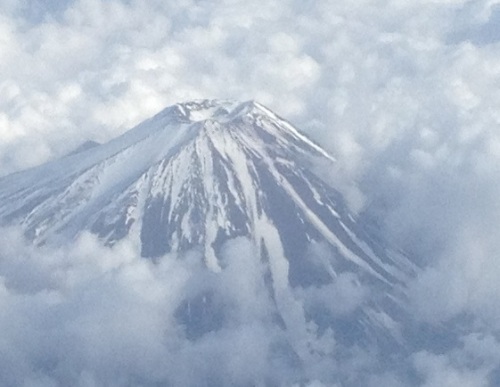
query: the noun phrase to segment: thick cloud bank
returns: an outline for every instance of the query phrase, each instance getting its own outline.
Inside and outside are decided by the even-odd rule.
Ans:
[[[324,316],[340,316],[346,323],[354,322],[355,310],[370,298],[370,287],[356,285],[358,281],[354,273],[342,274],[330,285],[290,289],[292,296],[286,330],[277,311],[275,302],[268,291],[264,267],[252,243],[244,238],[227,241],[221,252],[223,270],[219,274],[207,270],[199,253],[195,251],[181,255],[167,255],[155,262],[140,257],[133,242],[124,240],[112,248],[104,247],[90,234],[82,235],[72,246],[61,248],[33,247],[17,229],[1,229],[0,258],[0,303],[2,310],[0,321],[0,384],[4,386],[181,386],[244,386],[248,385],[295,386],[409,386],[486,386],[498,380],[500,342],[481,326],[466,327],[474,331],[444,331],[452,343],[445,352],[436,353],[433,344],[409,344],[413,350],[394,363],[383,362],[388,354],[360,339],[349,345],[338,342],[336,329],[323,330],[305,315],[309,308],[324,309]],[[424,338],[434,340],[428,333],[418,333],[417,342]]]
[[[84,235],[69,249],[32,248],[13,230],[3,230],[0,251],[1,304],[0,383],[4,386],[48,386],[71,385],[78,386],[173,385],[177,386],[216,385],[245,385],[253,380],[263,380],[267,377],[283,377],[291,373],[286,364],[270,363],[269,354],[274,343],[279,343],[280,335],[269,321],[269,301],[260,295],[259,273],[247,242],[240,241],[238,259],[229,259],[226,271],[216,279],[205,269],[197,252],[180,257],[169,256],[156,263],[140,258],[131,243],[123,242],[112,249],[104,248],[91,235]],[[217,321],[217,317],[196,316],[202,323],[192,325],[191,331],[186,331],[187,307],[181,303],[190,302],[194,313],[205,310],[195,305],[210,301],[199,297],[211,294],[214,303],[225,304],[226,321]]]
[[[498,380],[500,323],[498,288],[500,201],[500,95],[500,6],[496,0],[358,1],[184,1],[180,2],[99,0],[27,1],[0,0],[0,176],[10,173],[67,153],[87,140],[106,141],[170,103],[197,98],[257,99],[293,122],[337,156],[339,172],[329,177],[366,221],[374,221],[391,242],[402,247],[425,267],[422,274],[409,285],[411,311],[423,330],[445,328],[432,345],[424,343],[408,359],[417,384],[428,386],[462,385],[487,386]],[[56,380],[78,381],[83,385],[126,382],[115,378],[125,368],[136,385],[165,380],[165,363],[186,373],[185,364],[169,357],[176,340],[165,344],[158,337],[179,337],[164,320],[177,306],[169,303],[186,283],[186,266],[165,269],[168,260],[156,266],[137,259],[132,247],[122,246],[113,252],[102,250],[90,239],[70,251],[33,250],[4,236],[1,242],[3,290],[2,299],[1,373],[8,383],[18,383],[20,375],[29,375],[26,385],[56,385]],[[327,302],[321,289],[305,292],[302,296],[328,306],[336,314],[348,313],[367,296],[363,290],[349,288],[349,277],[344,285],[325,290],[346,301],[341,306]],[[264,342],[256,347],[274,346],[266,324],[245,336],[219,338],[216,342]],[[374,376],[371,385],[403,385],[400,377],[388,371]],[[264,313],[267,305],[253,305],[254,313]],[[257,368],[265,376],[269,367],[289,372],[267,364]],[[108,363],[96,356],[108,350]],[[175,358],[196,357],[187,351]],[[211,368],[204,362],[197,369]]]
[[[2,310],[0,321],[0,385],[5,386],[207,386],[290,385],[307,382],[313,385],[332,385],[339,380],[351,381],[352,385],[369,382],[379,362],[376,354],[356,346],[346,347],[336,343],[335,332],[328,330],[320,332],[313,322],[307,322],[303,314],[310,300],[300,294],[296,294],[287,314],[293,314],[285,329],[277,313],[276,306],[266,287],[264,268],[252,244],[244,238],[227,242],[221,253],[224,268],[220,274],[206,270],[201,256],[195,251],[180,256],[168,255],[156,262],[139,257],[135,245],[126,240],[111,248],[103,247],[91,234],[82,235],[73,246],[65,248],[32,247],[16,229],[2,229],[0,249],[0,303]],[[322,296],[311,294],[314,302],[329,303],[335,312],[348,317],[363,301],[362,291],[352,284],[355,275],[347,274],[333,284],[331,289],[316,289]],[[334,301],[345,300],[340,306]]]

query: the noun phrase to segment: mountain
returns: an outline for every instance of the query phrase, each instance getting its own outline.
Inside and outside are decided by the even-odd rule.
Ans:
[[[284,329],[289,329],[298,318],[313,322],[321,332],[333,327],[340,342],[374,342],[401,343],[400,321],[404,315],[404,283],[416,270],[404,255],[391,249],[351,213],[342,195],[316,172],[316,162],[335,167],[335,159],[289,123],[257,102],[238,103],[230,101],[202,100],[171,106],[117,138],[105,144],[93,143],[47,164],[0,179],[0,225],[21,225],[27,238],[38,244],[58,245],[71,242],[84,231],[90,231],[110,247],[125,237],[138,241],[143,257],[158,260],[167,254],[197,250],[209,271],[216,273],[223,271],[226,264],[220,253],[227,242],[239,238],[249,239],[257,251],[256,257],[265,267],[265,281],[271,298],[276,306],[276,322]],[[372,293],[362,305],[347,313],[334,313],[331,309],[318,307],[322,302],[300,305],[296,302],[298,289],[308,294],[336,283],[343,279],[354,289],[367,287]],[[204,296],[179,309],[179,314],[193,337],[202,335],[217,325],[217,314]],[[309,350],[297,342],[291,344],[294,353],[306,357]],[[190,308],[197,303],[198,317]]]

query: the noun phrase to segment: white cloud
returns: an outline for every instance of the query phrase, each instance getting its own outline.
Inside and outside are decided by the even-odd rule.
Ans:
[[[457,368],[453,365],[447,357],[443,355],[436,355],[425,352],[420,352],[414,355],[414,362],[416,370],[424,379],[423,387],[450,387],[459,385],[466,387],[487,387],[489,384],[487,376],[483,369],[475,370],[468,369],[463,367]]]
[[[90,234],[82,235],[73,246],[58,248],[31,246],[16,229],[2,229],[0,248],[0,328],[3,333],[0,342],[0,385],[108,385],[121,386],[133,384],[146,386],[171,383],[175,386],[196,386],[207,382],[216,385],[246,385],[266,380],[273,383],[291,383],[309,376],[332,379],[333,358],[326,358],[312,368],[301,370],[290,352],[290,342],[303,339],[283,330],[277,320],[275,305],[264,282],[263,268],[249,240],[239,239],[231,241],[222,249],[224,269],[218,274],[207,271],[197,251],[180,256],[165,256],[156,263],[140,257],[134,243],[125,239],[111,248],[104,247]],[[328,335],[309,330],[309,340],[325,350],[329,348]]]
[[[416,310],[416,315],[424,321],[435,322],[444,322],[462,313],[471,314],[491,325],[497,330],[500,326],[499,301],[497,295],[500,290],[497,279],[500,274],[497,263],[499,247],[496,237],[488,235],[482,235],[482,231],[469,229],[456,240],[454,248],[447,249],[444,257],[439,260],[436,266],[428,268],[415,281],[411,286],[411,292]]]

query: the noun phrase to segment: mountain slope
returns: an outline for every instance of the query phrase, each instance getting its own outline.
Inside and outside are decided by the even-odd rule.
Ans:
[[[413,270],[411,263],[402,255],[387,248],[364,229],[350,212],[340,194],[313,172],[315,159],[334,165],[335,161],[327,152],[303,135],[287,122],[256,102],[239,103],[207,100],[174,105],[107,144],[93,146],[42,166],[0,179],[0,225],[21,224],[28,238],[38,243],[60,244],[70,242],[85,230],[92,232],[110,246],[127,236],[140,243],[142,256],[156,259],[168,253],[199,249],[207,267],[214,272],[224,270],[220,252],[226,242],[238,237],[250,238],[266,267],[269,291],[284,326],[290,329],[298,321],[312,320],[322,329],[326,329],[338,316],[325,319],[324,313],[297,303],[294,289],[321,288],[333,283],[344,273],[355,273],[354,287],[369,286],[379,290],[380,296],[370,298],[363,307],[356,310],[353,321],[344,327],[346,341],[361,335],[373,340],[386,335],[398,342],[400,335],[397,321],[401,314],[402,286]],[[294,342],[294,352],[307,357],[308,350],[303,344]],[[201,324],[197,329],[202,333],[208,329]],[[319,245],[324,253],[315,254]]]

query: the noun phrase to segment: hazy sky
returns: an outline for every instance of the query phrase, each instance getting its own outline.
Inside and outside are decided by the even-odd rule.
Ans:
[[[399,0],[385,1],[369,0],[193,1],[76,0],[72,1],[0,0],[0,176],[41,163],[71,150],[87,139],[106,141],[172,103],[198,98],[256,99],[300,127],[336,156],[345,178],[353,180],[358,190],[348,199],[379,217],[385,236],[427,266],[421,277],[411,284],[411,301],[416,317],[432,324],[448,323],[461,316],[468,316],[471,322],[464,331],[463,343],[445,353],[421,352],[412,358],[424,386],[486,386],[490,371],[499,366],[500,304],[500,59],[500,0]],[[381,375],[385,385],[396,384],[391,375]]]

